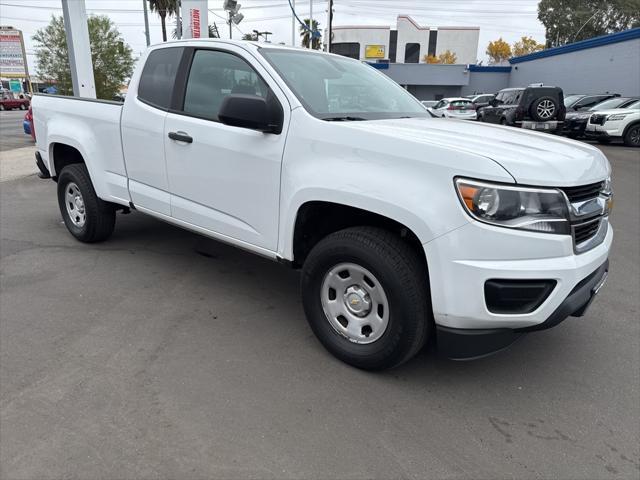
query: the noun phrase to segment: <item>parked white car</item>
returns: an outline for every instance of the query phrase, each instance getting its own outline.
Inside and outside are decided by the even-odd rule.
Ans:
[[[428,110],[437,117],[446,118],[451,118],[471,120],[477,120],[477,112],[473,103],[469,98],[456,98],[445,98],[441,100],[435,105]]]
[[[609,162],[598,148],[554,136],[474,122],[449,122],[431,117],[418,100],[385,75],[356,60],[326,53],[257,43],[210,39],[167,42],[150,48],[140,59],[123,105],[114,102],[45,95],[33,99],[38,165],[57,182],[57,199],[62,218],[71,235],[83,242],[105,241],[114,230],[117,212],[134,210],[302,270],[302,303],[311,328],[323,345],[339,359],[365,370],[397,366],[415,355],[430,338],[451,358],[475,358],[505,347],[527,332],[549,328],[571,316],[582,316],[606,279],[613,232],[608,222],[611,194]]]
[[[627,146],[636,147],[640,147],[640,101],[637,102],[626,108],[615,109],[599,111],[590,116],[589,121],[586,127],[585,134],[588,138],[594,138],[603,143],[608,143],[613,140],[622,139]]]

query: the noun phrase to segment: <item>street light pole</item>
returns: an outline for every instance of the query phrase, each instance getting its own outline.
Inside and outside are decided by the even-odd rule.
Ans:
[[[328,3],[327,17],[327,21],[325,29],[325,48],[326,52],[330,52],[331,50],[332,23],[333,13],[333,0],[329,0]]]

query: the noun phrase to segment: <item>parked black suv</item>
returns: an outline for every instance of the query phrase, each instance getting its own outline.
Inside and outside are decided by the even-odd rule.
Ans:
[[[480,121],[553,132],[560,130],[566,114],[562,88],[550,86],[530,86],[525,88],[510,88],[501,90],[491,102],[490,105],[479,110],[478,117]]]

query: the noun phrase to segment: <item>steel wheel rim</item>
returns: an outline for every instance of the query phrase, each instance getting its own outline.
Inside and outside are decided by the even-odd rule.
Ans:
[[[320,293],[322,308],[329,323],[335,331],[353,343],[362,344],[370,344],[380,339],[387,329],[389,321],[389,302],[385,291],[378,279],[368,269],[353,263],[341,263],[331,268],[324,277]]]
[[[547,119],[552,117],[555,111],[555,106],[553,102],[549,100],[544,100],[538,104],[536,108],[538,115],[542,118]]]
[[[81,228],[86,224],[86,213],[84,201],[82,194],[76,183],[71,182],[66,186],[65,193],[65,203],[67,212],[70,219],[74,226]]]

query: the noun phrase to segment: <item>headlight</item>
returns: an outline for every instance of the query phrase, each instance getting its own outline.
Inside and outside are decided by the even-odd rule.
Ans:
[[[495,184],[460,178],[456,178],[455,183],[459,197],[468,214],[479,221],[493,225],[515,229],[558,234],[570,234],[569,216],[568,207],[564,196],[559,190],[532,188]]]
[[[628,114],[624,113],[622,114],[613,114],[608,116],[606,120],[607,121],[617,121],[624,120]]]

